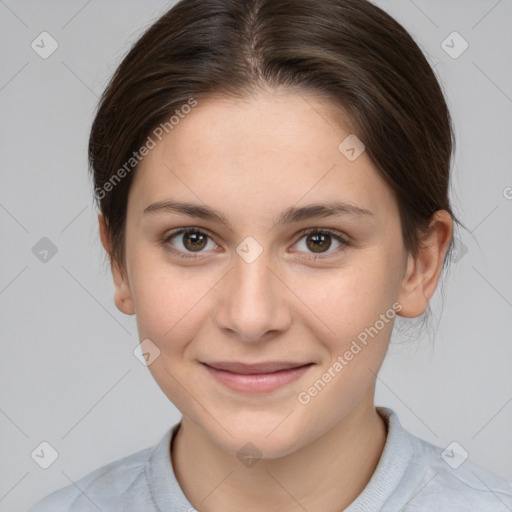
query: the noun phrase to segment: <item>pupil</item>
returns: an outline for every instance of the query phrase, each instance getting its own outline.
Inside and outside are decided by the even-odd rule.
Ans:
[[[307,244],[308,248],[314,252],[322,252],[330,248],[331,243],[330,239],[330,235],[320,234],[315,235],[309,235],[307,239]],[[314,243],[310,243],[311,240]]]
[[[190,250],[199,250],[203,248],[206,244],[206,238],[203,234],[199,233],[185,233],[185,241],[184,245]]]

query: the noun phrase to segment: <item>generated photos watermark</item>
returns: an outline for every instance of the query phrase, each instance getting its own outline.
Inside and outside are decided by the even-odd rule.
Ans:
[[[358,334],[357,339],[353,340],[349,348],[343,354],[338,356],[333,364],[306,390],[299,393],[297,397],[300,404],[305,405],[309,404],[313,398],[317,396],[354,358],[357,355],[368,345],[369,341],[375,337],[385,326],[396,317],[396,314],[402,310],[402,305],[396,301],[385,313],[381,313],[379,319],[371,326],[366,328]]]
[[[141,162],[144,157],[148,155],[150,151],[156,147],[158,141],[162,141],[164,133],[168,134],[179,124],[181,120],[185,118],[198,104],[197,100],[192,97],[173,114],[170,118],[153,129],[152,134],[148,136],[145,143],[138,150],[133,152],[133,156],[109,178],[109,180],[100,187],[98,187],[94,190],[94,194],[97,200],[101,200],[110,192]]]

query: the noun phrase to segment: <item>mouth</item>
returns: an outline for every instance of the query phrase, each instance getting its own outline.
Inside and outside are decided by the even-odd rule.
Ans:
[[[267,393],[278,389],[294,381],[304,375],[314,363],[288,362],[272,362],[253,364],[247,364],[239,362],[200,362],[203,366],[216,381],[234,391],[249,393]]]

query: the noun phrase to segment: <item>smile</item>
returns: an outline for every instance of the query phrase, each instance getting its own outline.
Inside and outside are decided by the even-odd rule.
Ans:
[[[241,363],[232,362],[213,362],[211,363],[201,363],[203,366],[216,381],[234,391],[249,393],[267,393],[278,389],[296,380],[306,373],[313,364],[277,362],[249,365]]]

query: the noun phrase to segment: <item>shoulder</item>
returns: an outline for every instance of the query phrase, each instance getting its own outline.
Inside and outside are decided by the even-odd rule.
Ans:
[[[457,448],[461,445],[448,446],[444,449],[416,438],[417,450],[423,463],[424,473],[419,491],[415,501],[419,504],[424,503],[439,503],[438,509],[430,506],[429,510],[437,510],[464,511],[471,510],[476,512],[492,510],[496,512],[502,511],[508,511],[512,509],[512,487],[511,483],[467,459],[463,448]],[[417,510],[412,506],[410,511]]]
[[[458,443],[453,442],[445,448],[441,448],[416,437],[409,433],[404,431],[410,439],[413,452],[410,463],[411,476],[417,475],[407,510],[411,512],[422,511],[441,511],[460,512],[470,510],[476,512],[492,511],[496,512],[512,510],[512,483],[474,463],[469,459],[467,451]]]
[[[401,426],[398,416],[389,408],[378,407],[377,409],[387,426],[388,433],[386,443],[378,465],[368,485],[347,511],[354,512],[365,512],[369,510],[378,510],[382,512],[465,512],[508,512],[512,511],[512,483],[473,463],[470,459],[466,450],[459,444],[454,442],[444,448],[436,446],[411,434]]]
[[[79,480],[68,485],[52,493],[34,505],[28,512],[85,512],[102,510],[102,512],[119,512],[134,509],[151,511],[151,499],[146,472],[147,465],[157,447],[153,446],[140,451],[96,469]],[[170,436],[167,432],[159,445]]]

